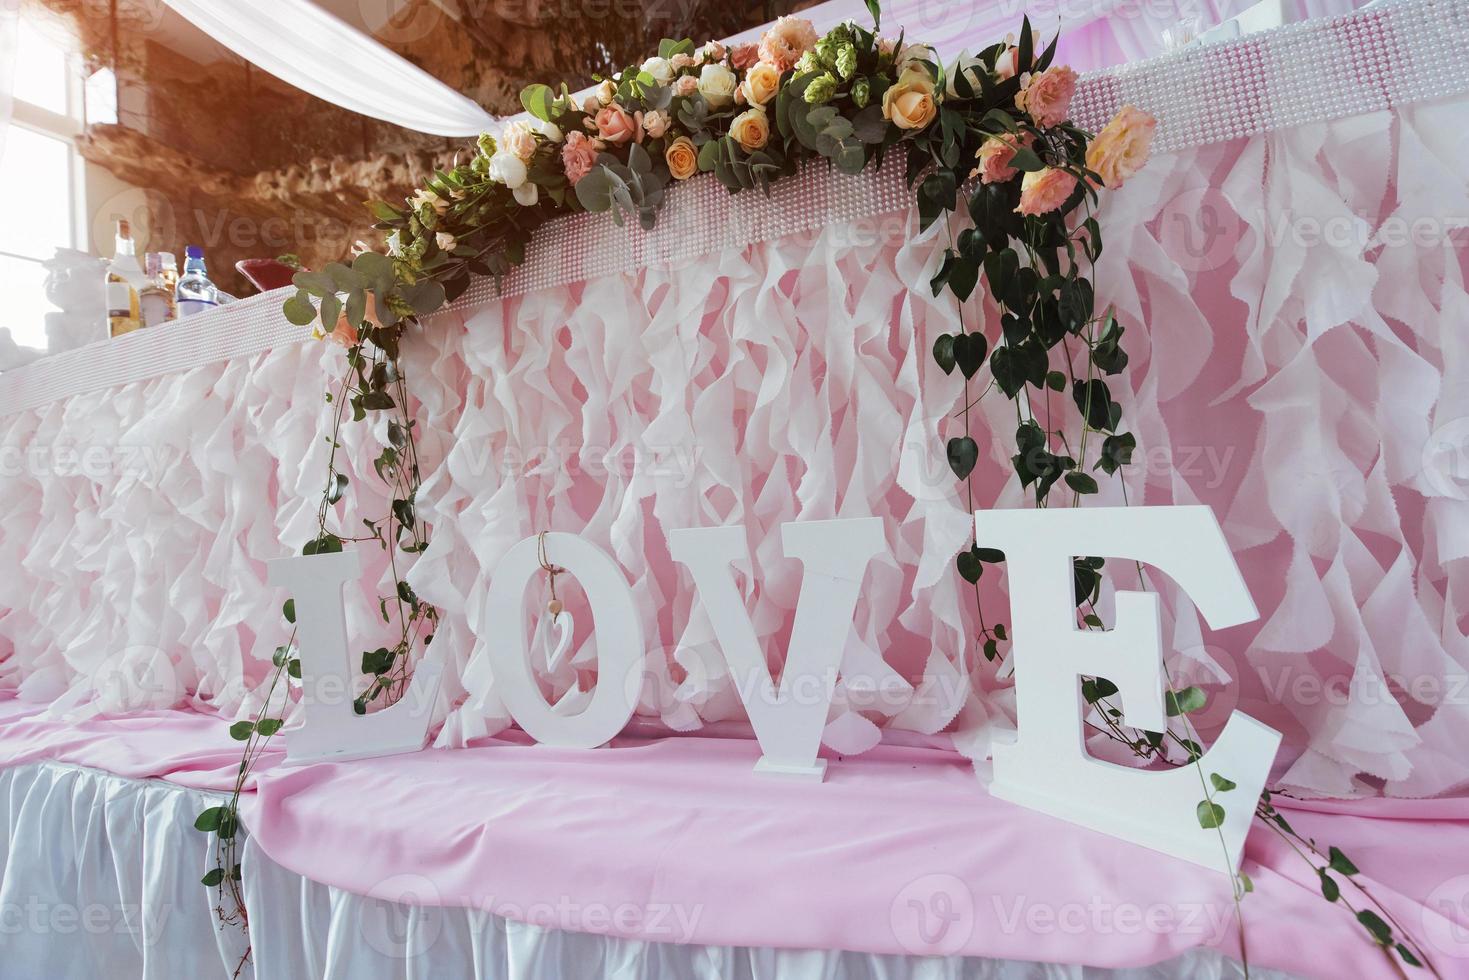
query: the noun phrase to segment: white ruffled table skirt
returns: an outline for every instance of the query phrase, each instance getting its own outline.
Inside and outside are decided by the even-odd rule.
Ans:
[[[209,863],[209,843],[191,824],[212,795],[154,780],[133,780],[74,766],[43,763],[0,769],[0,980],[85,980],[102,977],[170,980],[233,976],[248,944],[238,926],[221,925],[214,911],[214,893],[198,884]],[[1148,968],[1121,971],[981,958],[902,957],[826,950],[767,949],[643,942],[544,928],[472,909],[416,907],[366,898],[306,879],[281,867],[247,841],[242,868],[254,950],[242,977],[279,978],[542,980],[546,978],[640,980],[975,980],[982,978],[1187,977],[1203,979],[1240,975],[1238,964],[1211,950],[1200,949]],[[1285,975],[1253,968],[1252,975],[1269,979]]]

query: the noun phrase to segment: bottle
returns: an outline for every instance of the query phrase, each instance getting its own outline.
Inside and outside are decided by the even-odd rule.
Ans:
[[[120,218],[116,224],[115,254],[107,268],[106,279],[106,296],[109,337],[117,337],[135,331],[143,325],[140,308],[139,290],[144,280],[143,271],[137,260],[129,222]]]
[[[219,292],[208,278],[202,248],[195,246],[187,246],[184,273],[177,286],[176,293],[178,316],[185,317],[214,308],[219,303]]]
[[[146,272],[147,284],[139,294],[140,310],[144,326],[152,327],[177,318],[177,310],[175,292],[177,284],[176,261],[171,253],[147,252],[146,257]],[[171,278],[168,271],[169,266],[175,267]]]

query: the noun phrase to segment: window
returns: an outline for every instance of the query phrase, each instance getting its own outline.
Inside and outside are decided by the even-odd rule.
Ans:
[[[0,285],[8,299],[0,320],[20,346],[46,348],[45,314],[56,310],[43,293],[47,272],[41,263],[53,256],[58,247],[75,247],[81,206],[82,164],[73,142],[80,129],[81,102],[78,78],[71,55],[54,36],[22,18],[19,31],[12,120],[0,149],[0,189],[7,203],[5,220],[0,223]]]

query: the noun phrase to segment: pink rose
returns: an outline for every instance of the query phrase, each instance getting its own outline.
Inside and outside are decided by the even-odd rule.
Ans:
[[[572,185],[576,184],[595,166],[599,153],[605,148],[602,142],[577,131],[572,131],[567,134],[565,143],[562,148],[562,159],[567,178]]]
[[[1047,167],[1041,170],[1027,173],[1022,182],[1022,190],[1019,205],[1015,210],[1024,215],[1038,215],[1048,213],[1061,207],[1073,193],[1077,183],[1076,177],[1068,171]]]
[[[1050,128],[1066,121],[1070,103],[1075,92],[1077,73],[1068,66],[1054,66],[1041,73],[1030,75],[1016,97],[1016,106],[1029,115],[1036,125],[1042,128]]]
[[[759,62],[759,46],[753,42],[735,45],[730,52],[730,60],[733,67],[738,70],[747,70]]]
[[[815,29],[810,20],[782,15],[760,39],[758,49],[760,59],[775,65],[783,72],[792,68],[804,53],[814,48],[818,39]]]
[[[979,162],[977,170],[982,182],[988,184],[1005,182],[1013,178],[1018,171],[1011,165],[1017,148],[1013,137],[991,136],[985,140],[976,155]],[[1020,142],[1021,146],[1029,146],[1033,139],[1031,133],[1025,133]]]
[[[640,142],[642,137],[641,127],[636,119],[618,104],[614,103],[600,108],[595,118],[598,135],[604,140],[614,143]]]
[[[678,77],[675,82],[673,87],[676,95],[687,97],[692,95],[697,91],[698,83],[698,77],[693,75],[686,75]]]

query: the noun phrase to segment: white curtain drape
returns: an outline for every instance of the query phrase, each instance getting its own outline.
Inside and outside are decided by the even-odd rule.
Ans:
[[[167,4],[213,38],[263,70],[319,98],[361,114],[416,131],[451,137],[474,137],[488,128],[495,118],[474,102],[388,49],[384,45],[307,0],[233,0],[229,4],[197,0],[166,0]]]
[[[0,159],[3,159],[6,137],[12,113],[18,39],[19,5],[13,2],[0,2]]]

